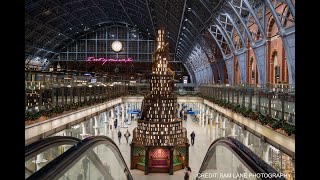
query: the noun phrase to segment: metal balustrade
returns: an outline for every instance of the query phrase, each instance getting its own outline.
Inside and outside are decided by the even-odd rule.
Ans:
[[[236,86],[231,86],[209,85],[203,84],[198,86],[199,92],[203,95],[207,96],[212,97],[218,100],[224,100],[228,102],[238,104],[248,109],[252,109],[253,111],[257,111],[263,114],[268,115],[274,118],[279,119],[283,119],[287,122],[294,125],[295,123],[295,97],[294,88],[285,89],[285,88],[276,89],[276,92],[272,89],[264,87]]]
[[[26,113],[29,112],[33,113],[37,112],[41,110],[48,110],[53,108],[57,106],[70,105],[76,103],[80,104],[81,103],[89,101],[94,101],[103,100],[108,101],[117,97],[121,95],[126,95],[128,92],[128,86],[125,84],[121,85],[107,86],[90,86],[80,87],[76,86],[72,87],[63,87],[47,88],[43,88],[35,90],[27,90],[25,93],[25,109]]]

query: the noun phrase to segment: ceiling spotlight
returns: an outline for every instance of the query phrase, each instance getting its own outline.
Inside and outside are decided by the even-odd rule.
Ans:
[[[68,29],[72,30],[72,28],[70,28]]]
[[[185,21],[188,21],[188,19],[185,19]]]
[[[185,27],[182,28],[185,29]]]
[[[191,11],[191,8],[189,6],[188,11]]]

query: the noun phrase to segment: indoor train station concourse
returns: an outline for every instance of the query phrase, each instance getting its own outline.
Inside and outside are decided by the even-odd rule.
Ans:
[[[47,180],[51,179],[68,180],[198,180],[211,179],[242,180],[264,179],[295,180],[295,1],[287,0],[46,0],[34,1],[28,0],[25,4],[25,180]]]

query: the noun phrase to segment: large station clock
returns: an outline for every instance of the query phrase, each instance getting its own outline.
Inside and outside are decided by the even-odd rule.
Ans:
[[[123,47],[121,42],[119,41],[116,41],[112,42],[111,46],[113,51],[117,52],[121,51],[122,47]]]

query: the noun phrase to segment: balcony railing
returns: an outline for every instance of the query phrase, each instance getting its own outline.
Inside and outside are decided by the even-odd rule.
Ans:
[[[278,119],[282,119],[291,124],[295,124],[295,95],[294,91],[288,91],[288,89],[283,91],[272,91],[266,88],[251,87],[245,86],[226,86],[206,85],[204,84],[199,86],[199,90],[201,94],[219,100],[223,100],[227,102],[240,105],[245,108],[250,109],[272,117]]]

